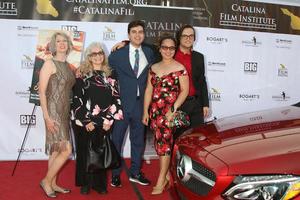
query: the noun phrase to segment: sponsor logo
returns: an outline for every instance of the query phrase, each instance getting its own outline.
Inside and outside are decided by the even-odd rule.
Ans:
[[[292,40],[288,39],[285,39],[277,38],[275,42],[275,44],[276,48],[287,49],[291,49],[292,43],[293,43]]]
[[[226,66],[226,63],[225,62],[221,62],[209,61],[208,64],[210,66]]]
[[[258,41],[256,37],[254,35],[251,39],[247,40],[243,40],[242,43],[244,46],[251,47],[258,47],[263,44],[261,43],[263,42]]]
[[[228,42],[228,39],[223,37],[208,36],[206,37],[206,41],[212,44],[223,44]]]
[[[17,5],[16,7],[16,2],[15,2],[4,1],[0,2],[0,15],[7,16],[17,16],[18,14]]]
[[[17,30],[22,31],[34,31],[38,30],[38,27],[28,26],[17,26]]]
[[[26,126],[30,124],[31,126],[35,126],[36,124],[36,115],[20,115],[20,126]]]
[[[260,96],[259,94],[239,94],[239,99],[242,99],[244,101],[252,101],[257,100],[261,97]]]
[[[27,98],[28,100],[30,93],[30,86],[29,89],[25,91],[26,90],[23,90],[15,91],[15,95],[21,98]]]
[[[288,101],[290,98],[291,97],[287,95],[285,91],[282,91],[280,95],[273,95],[272,98],[273,100],[278,101]]]
[[[278,76],[281,77],[288,77],[288,71],[287,67],[283,64],[280,64],[279,68],[278,69]]]
[[[175,37],[175,33],[182,25],[182,23],[169,22],[151,21],[144,21],[145,23],[146,30],[145,34],[146,38],[151,40],[155,41],[157,37],[160,37],[165,34],[173,34]]]
[[[211,88],[210,96],[210,100],[213,101],[221,101],[221,93],[215,88]]]
[[[19,147],[18,152],[27,153],[42,153],[43,152],[42,148],[23,148],[22,151]]]
[[[249,120],[252,121],[259,121],[263,120],[263,117],[261,116],[253,116],[255,117],[250,117]]]
[[[223,72],[224,72],[224,68],[226,67],[226,63],[224,62],[208,61],[207,66],[208,64],[208,71]]]
[[[34,63],[33,59],[29,56],[27,55],[23,55],[23,57],[21,61],[21,68],[24,69],[31,69],[29,70],[33,69]]]
[[[244,72],[254,74],[252,73],[256,73],[258,68],[258,63],[256,62],[244,62]]]
[[[219,18],[219,23],[221,26],[232,27],[239,27],[247,29],[272,30],[276,30],[277,26],[275,18],[267,17],[265,17],[270,15],[267,12],[265,7],[246,5],[240,5],[234,2],[231,6],[231,11],[224,13],[226,12],[221,12]]]
[[[68,31],[77,31],[78,29],[78,27],[73,25],[62,25],[61,28],[61,30]]]
[[[106,26],[105,27],[106,30],[103,32],[103,40],[107,40],[108,42],[108,40],[113,41],[116,39],[116,35],[114,31],[110,28]]]

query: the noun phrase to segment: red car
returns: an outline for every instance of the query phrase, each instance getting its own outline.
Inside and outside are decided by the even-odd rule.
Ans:
[[[300,199],[300,102],[295,105],[239,115],[216,120],[198,128],[188,130],[176,140],[173,153],[171,169],[173,188],[172,192],[175,199],[188,200],[217,200],[221,199],[234,200],[277,200]]]

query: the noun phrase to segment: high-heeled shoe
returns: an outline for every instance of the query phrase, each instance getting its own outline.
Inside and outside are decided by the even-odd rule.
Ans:
[[[167,180],[165,180],[164,184],[161,186],[154,186],[152,191],[151,194],[153,195],[157,195],[162,194],[163,191],[168,189],[169,187],[169,181]]]
[[[55,192],[53,191],[48,192],[45,190],[43,181],[41,181],[40,184],[41,189],[42,189],[47,197],[52,198],[56,198],[57,197]]]

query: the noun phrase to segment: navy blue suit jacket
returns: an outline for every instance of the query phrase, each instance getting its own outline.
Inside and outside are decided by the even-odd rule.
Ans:
[[[149,67],[154,61],[154,54],[151,48],[142,45],[142,49],[146,57],[148,64],[137,78],[130,63],[129,54],[129,45],[126,45],[125,47],[111,53],[109,57],[109,63],[110,67],[116,70],[118,77],[120,88],[121,103],[125,113],[129,113],[134,112],[134,107],[136,103],[137,93],[137,86],[139,86],[139,93],[142,100],[143,103],[145,89],[147,82],[147,78]]]

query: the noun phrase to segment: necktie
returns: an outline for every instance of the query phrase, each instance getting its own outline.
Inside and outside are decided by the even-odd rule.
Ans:
[[[139,51],[137,48],[135,51],[135,58],[134,69],[133,69],[136,76],[138,75],[139,65]]]

